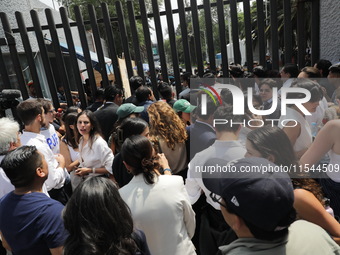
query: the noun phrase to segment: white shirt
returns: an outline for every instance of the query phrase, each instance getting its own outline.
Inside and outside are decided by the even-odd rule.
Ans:
[[[78,161],[79,159],[79,166],[80,168],[84,167],[91,168],[100,168],[104,167],[108,172],[112,174],[112,166],[114,157],[112,151],[108,146],[107,143],[101,136],[97,135],[92,145],[90,147],[89,141],[83,148],[83,138],[80,138],[78,149],[79,147]],[[83,177],[76,175],[72,172],[71,177],[71,184],[73,190],[79,185],[84,178],[91,176],[97,176],[102,174],[92,173]]]
[[[207,203],[213,206],[215,209],[220,210],[220,205],[212,200],[210,196],[211,191],[208,190],[203,183],[202,178],[202,171],[205,164],[207,160],[214,158],[219,158],[224,160],[229,161],[244,157],[246,153],[246,150],[239,141],[228,141],[216,140],[211,146],[204,150],[196,154],[190,162],[185,186],[188,193],[191,204],[193,204],[199,199],[202,189],[206,196]]]
[[[52,124],[48,124],[50,125],[46,128],[45,127],[41,128],[40,134],[44,135],[46,140],[46,142],[51,150],[52,150],[53,154],[59,154],[60,152],[60,145],[58,136],[54,127]]]
[[[79,154],[78,159],[80,163],[80,167],[96,168],[100,168],[104,167],[109,173],[113,174],[112,170],[112,166],[114,157],[112,152],[110,148],[108,147],[107,143],[101,136],[97,135],[94,139],[94,140],[91,146],[90,141],[83,147],[83,138],[80,139],[79,146],[78,145],[79,150]]]
[[[145,183],[142,173],[133,177],[130,182],[119,190],[121,197],[130,208],[135,227],[145,232],[151,255],[192,255],[196,254],[194,245],[192,244],[191,239],[195,231],[195,214],[188,200],[188,196],[183,183],[183,178],[179,176],[160,175],[155,183],[150,185]]]
[[[295,110],[287,106],[287,110],[286,115],[282,115],[279,120],[279,124],[278,126],[279,128],[283,128],[282,123],[283,120],[294,120],[298,123],[300,124],[301,128],[300,134],[298,138],[296,140],[294,145],[293,146],[294,152],[298,152],[309,147],[312,143],[312,137],[310,125],[309,125],[304,116]],[[284,124],[288,123],[285,121]]]
[[[0,199],[5,195],[14,190],[15,188],[11,183],[4,171],[0,166]],[[42,192],[46,194],[49,197],[45,183],[44,183],[42,188]],[[0,157],[0,164],[5,156],[3,155],[2,155]]]
[[[69,175],[66,170],[57,166],[59,165],[52,151],[47,144],[44,136],[43,135],[31,132],[23,131],[21,138],[20,136],[22,145],[36,146],[39,152],[43,154],[48,165],[48,171],[49,171],[47,180],[45,182],[48,191],[52,189],[59,189],[63,187],[65,180]]]

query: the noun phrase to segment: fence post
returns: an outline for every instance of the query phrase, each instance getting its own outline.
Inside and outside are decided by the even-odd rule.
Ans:
[[[160,58],[161,68],[163,79],[164,81],[168,82],[169,78],[168,79],[168,74],[166,58],[165,54],[164,45],[163,34],[161,25],[161,21],[159,11],[158,0],[152,0],[152,5],[154,17],[154,21],[156,33],[158,50],[159,56]]]
[[[129,48],[128,39],[127,35],[125,22],[124,15],[122,7],[122,3],[120,1],[116,1],[116,8],[118,20],[119,28],[121,37],[121,41],[123,46],[125,60],[128,74],[128,78],[131,78],[129,77],[133,76],[133,70],[131,62],[131,58]]]
[[[243,0],[244,15],[245,31],[246,48],[247,64],[247,68],[249,72],[252,72],[253,70],[253,51],[252,44],[251,17],[250,0]]]
[[[31,9],[30,13],[38,43],[40,52],[42,59],[46,76],[54,107],[59,108],[60,107],[60,103],[58,99],[56,86],[54,76],[51,67],[50,61],[48,55],[47,48],[46,50],[45,40],[43,35],[41,26],[37,11]]]
[[[16,48],[16,44],[15,39],[12,34],[10,25],[6,14],[2,12],[0,15],[1,20],[7,41],[7,42],[10,52],[11,57],[16,75],[22,95],[23,99],[27,99],[29,97],[25,82],[22,71],[22,69],[19,58],[18,53]]]
[[[196,0],[192,0],[190,1],[191,5],[192,19],[193,28],[195,43],[195,47],[197,62],[198,76],[202,77],[204,73],[203,63],[202,54],[201,43],[200,34],[200,30],[198,14],[197,2]]]
[[[91,98],[94,103],[95,101],[95,94],[97,89],[93,68],[91,58],[90,56],[88,43],[87,41],[85,28],[83,19],[79,6],[74,6],[74,11],[76,19],[79,35],[84,56],[88,75],[89,79],[91,94]]]
[[[305,50],[306,46],[305,37],[305,24],[304,7],[305,3],[300,0],[298,0],[297,7],[297,27],[298,47],[298,65],[299,69],[302,69],[305,65]]]
[[[108,7],[106,3],[101,3],[102,12],[103,14],[103,18],[106,30],[109,48],[109,52],[113,67],[115,78],[115,82],[123,89],[123,85],[120,71],[119,64],[117,57],[117,53],[116,48],[114,41],[114,37],[111,25],[111,23],[109,15]]]
[[[29,40],[26,27],[24,21],[23,17],[21,12],[15,12],[15,14],[19,30],[20,30],[21,39],[24,47],[25,53],[28,63],[30,71],[33,81],[33,86],[34,86],[37,97],[42,98],[43,98],[43,95],[40,82],[35,64],[32,49]]]
[[[151,41],[147,14],[146,10],[145,1],[143,0],[139,0],[140,7],[140,11],[142,20],[143,29],[145,42],[147,53],[148,61],[149,65],[150,77],[153,89],[154,96],[158,99],[159,99],[157,85],[157,80],[155,74],[155,67],[153,59],[152,45]]]
[[[259,59],[260,65],[265,66],[265,53],[266,55],[265,48],[265,20],[263,4],[263,0],[256,0],[257,6],[257,17],[258,33],[259,53]]]
[[[58,67],[56,71],[59,71],[59,74],[63,83],[62,85],[65,91],[65,94],[68,107],[72,106],[73,102],[68,78],[67,73],[65,66],[65,62],[64,62],[60,47],[60,44],[53,17],[51,9],[45,9],[45,13],[49,27],[49,29],[51,36],[52,40],[52,44],[54,48],[55,58],[56,56],[57,67]]]
[[[180,21],[181,31],[183,46],[184,55],[185,61],[186,72],[188,72],[192,73],[192,68],[191,63],[190,52],[188,36],[187,25],[186,21],[184,5],[184,1],[182,0],[178,0],[178,8]],[[153,0],[155,1],[157,0]]]
[[[176,38],[173,20],[171,2],[170,0],[165,0],[166,17],[167,19],[168,29],[172,56],[173,68],[174,76],[176,84],[176,88],[177,96],[178,96],[182,89],[181,84],[179,68],[178,57],[176,43]]]
[[[312,11],[311,18],[312,16],[311,27],[311,43],[312,47],[311,58],[311,64],[312,66],[319,61],[320,55],[320,1],[318,0],[312,0]]]
[[[271,0],[270,3],[270,12],[271,32],[272,54],[271,52],[272,60],[272,69],[277,70],[279,69],[279,55],[278,36],[278,24],[277,5],[277,0]]]
[[[70,26],[68,19],[66,8],[62,7],[58,10],[60,10],[60,14],[62,21],[63,26],[66,39],[70,56],[71,63],[75,78],[76,84],[78,91],[78,95],[81,103],[81,107],[84,111],[87,105],[87,100],[85,96],[85,92],[83,84],[80,75],[80,71],[77,58],[76,55],[75,47]]]
[[[289,0],[283,0],[284,14],[284,47],[285,63],[292,63],[293,52],[292,37],[292,31],[291,12],[291,1]]]

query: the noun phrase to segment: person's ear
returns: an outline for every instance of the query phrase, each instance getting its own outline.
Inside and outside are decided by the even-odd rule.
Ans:
[[[10,146],[9,151],[11,151],[17,148],[16,143],[14,142],[10,142]]]
[[[36,174],[41,178],[47,177],[47,175],[46,171],[44,171],[42,167],[38,167],[36,170]]]
[[[42,119],[42,114],[38,114],[36,117],[36,121],[37,120],[40,122]]]
[[[275,156],[271,154],[267,157],[267,160],[273,163],[275,162]]]

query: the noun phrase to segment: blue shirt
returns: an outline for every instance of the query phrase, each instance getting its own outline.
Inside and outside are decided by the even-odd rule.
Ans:
[[[62,246],[67,236],[67,232],[65,231],[61,215],[64,206],[59,202],[48,197],[44,193],[36,192],[20,195],[16,195],[12,191],[0,200],[0,229],[4,237],[11,248],[13,255],[38,255],[50,254],[50,249]]]

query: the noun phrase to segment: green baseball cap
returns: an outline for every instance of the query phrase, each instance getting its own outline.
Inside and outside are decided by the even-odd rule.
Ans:
[[[133,113],[139,113],[143,111],[144,110],[144,106],[135,106],[134,104],[130,103],[125,103],[127,104],[123,104],[118,108],[117,113],[119,119],[120,119],[124,118]]]
[[[181,112],[190,113],[198,106],[191,105],[188,101],[184,99],[179,99],[181,100],[178,100],[174,103],[173,108],[176,112]]]

